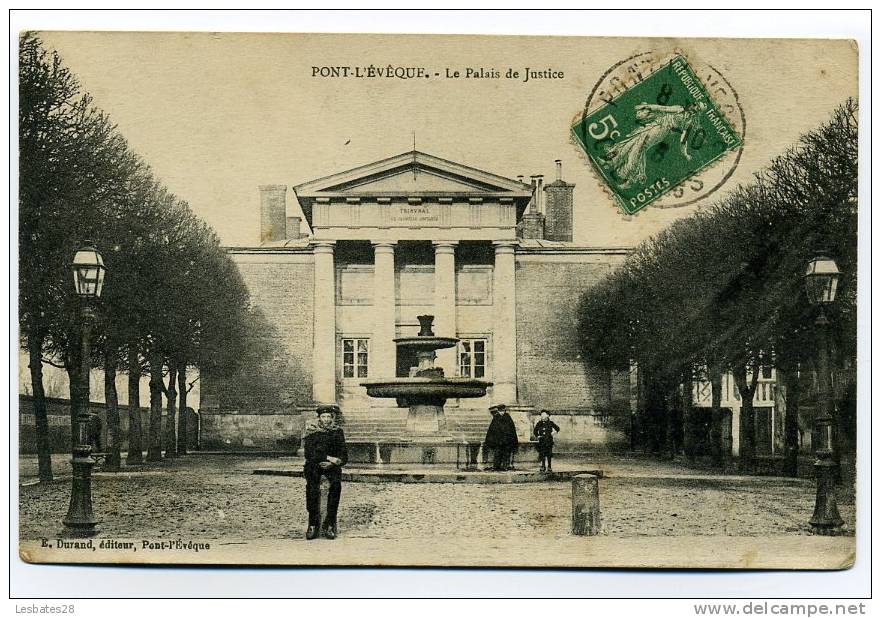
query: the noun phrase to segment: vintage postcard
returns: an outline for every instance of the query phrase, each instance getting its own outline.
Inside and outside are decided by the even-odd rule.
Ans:
[[[18,36],[19,258],[19,551],[23,561],[40,563],[793,569],[847,569],[856,559],[856,479],[858,48],[852,40],[37,31]]]

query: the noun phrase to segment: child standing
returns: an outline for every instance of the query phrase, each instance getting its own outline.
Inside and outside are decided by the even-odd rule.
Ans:
[[[550,420],[550,416],[548,410],[541,410],[541,417],[534,427],[534,434],[538,441],[537,449],[538,448],[541,464],[541,472],[545,471],[552,472],[552,455],[554,440],[553,434],[560,431],[559,425]]]

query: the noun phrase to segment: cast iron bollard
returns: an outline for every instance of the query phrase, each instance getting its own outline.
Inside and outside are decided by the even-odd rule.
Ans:
[[[589,536],[598,535],[600,531],[600,510],[598,486],[598,476],[591,474],[581,474],[573,477],[572,484],[572,534]]]

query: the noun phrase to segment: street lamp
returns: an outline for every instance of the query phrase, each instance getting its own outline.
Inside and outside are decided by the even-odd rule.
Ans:
[[[814,464],[817,483],[817,489],[815,507],[810,523],[815,534],[822,535],[835,535],[843,523],[837,507],[835,488],[836,465],[833,459],[832,418],[831,414],[832,406],[828,353],[827,331],[829,323],[824,308],[835,300],[840,272],[834,260],[824,253],[820,253],[808,263],[805,273],[805,288],[810,303],[819,307],[819,312],[815,322],[817,342],[817,370],[818,378],[817,411],[815,418],[816,435],[820,438],[815,450],[817,458]]]
[[[72,536],[85,537],[93,535],[96,523],[92,510],[91,489],[91,474],[95,461],[91,455],[92,449],[89,431],[94,415],[90,413],[89,378],[91,367],[90,336],[95,317],[91,304],[93,300],[101,296],[106,270],[101,255],[91,243],[86,243],[75,255],[71,265],[76,293],[80,297],[82,326],[80,393],[80,411],[76,420],[76,443],[74,447],[72,460],[73,476],[71,498],[68,512],[63,521],[65,532]]]

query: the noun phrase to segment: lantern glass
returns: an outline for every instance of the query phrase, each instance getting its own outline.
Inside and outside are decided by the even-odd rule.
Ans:
[[[106,270],[101,255],[93,246],[87,245],[77,251],[72,264],[72,268],[76,292],[79,296],[89,298],[96,298],[101,296]]]
[[[834,302],[837,291],[837,285],[841,273],[833,259],[821,254],[809,262],[805,274],[806,293],[811,304],[828,304]]]

